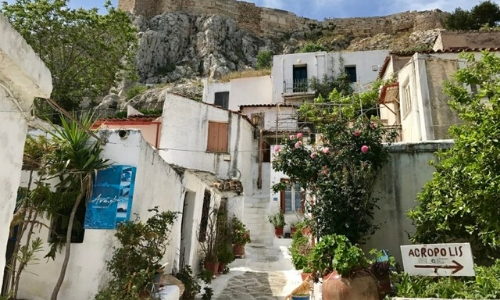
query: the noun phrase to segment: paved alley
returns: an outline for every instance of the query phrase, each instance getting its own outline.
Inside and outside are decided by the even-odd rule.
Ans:
[[[237,259],[229,266],[230,270],[229,274],[220,275],[213,281],[211,286],[214,290],[214,295],[213,299],[220,300],[232,300],[236,299],[240,300],[267,300],[282,299],[301,283],[300,273],[294,269],[291,263],[291,258],[288,252],[288,244],[292,241],[291,240],[280,240],[280,245],[270,246],[255,244],[250,244],[246,246],[246,254],[245,258]]]

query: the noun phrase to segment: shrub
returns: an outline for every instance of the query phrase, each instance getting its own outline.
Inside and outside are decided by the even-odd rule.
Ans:
[[[146,86],[137,85],[132,87],[127,91],[126,95],[126,99],[128,100],[134,98],[134,97],[143,93],[148,89]]]
[[[260,51],[257,56],[257,66],[256,64],[257,69],[268,69],[272,67],[273,57],[273,51],[269,50],[262,50],[264,51]]]
[[[323,46],[322,45],[311,42],[307,43],[299,50],[299,53],[316,52],[320,52],[327,51],[327,49]]]

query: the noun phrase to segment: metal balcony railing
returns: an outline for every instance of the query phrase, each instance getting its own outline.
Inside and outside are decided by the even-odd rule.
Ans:
[[[310,83],[308,79],[291,79],[287,80],[284,80],[283,89],[283,93],[287,94],[298,93],[304,93],[311,92],[309,88],[310,84]]]

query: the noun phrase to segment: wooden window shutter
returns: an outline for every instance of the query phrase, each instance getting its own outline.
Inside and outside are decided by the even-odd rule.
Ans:
[[[213,122],[209,121],[208,132],[207,147],[207,151],[210,152],[219,153],[224,152],[222,153],[228,152],[228,129],[229,123],[223,123]]]
[[[219,123],[218,132],[218,143],[217,152],[228,152],[228,123]]]

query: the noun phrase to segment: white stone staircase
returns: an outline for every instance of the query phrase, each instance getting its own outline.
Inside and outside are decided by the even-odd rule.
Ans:
[[[245,225],[250,232],[251,239],[253,244],[265,245],[269,246],[273,244],[274,234],[274,230],[272,226],[268,220],[268,216],[269,198],[267,197],[265,198],[255,198],[245,199],[244,207],[243,220],[242,220]]]

